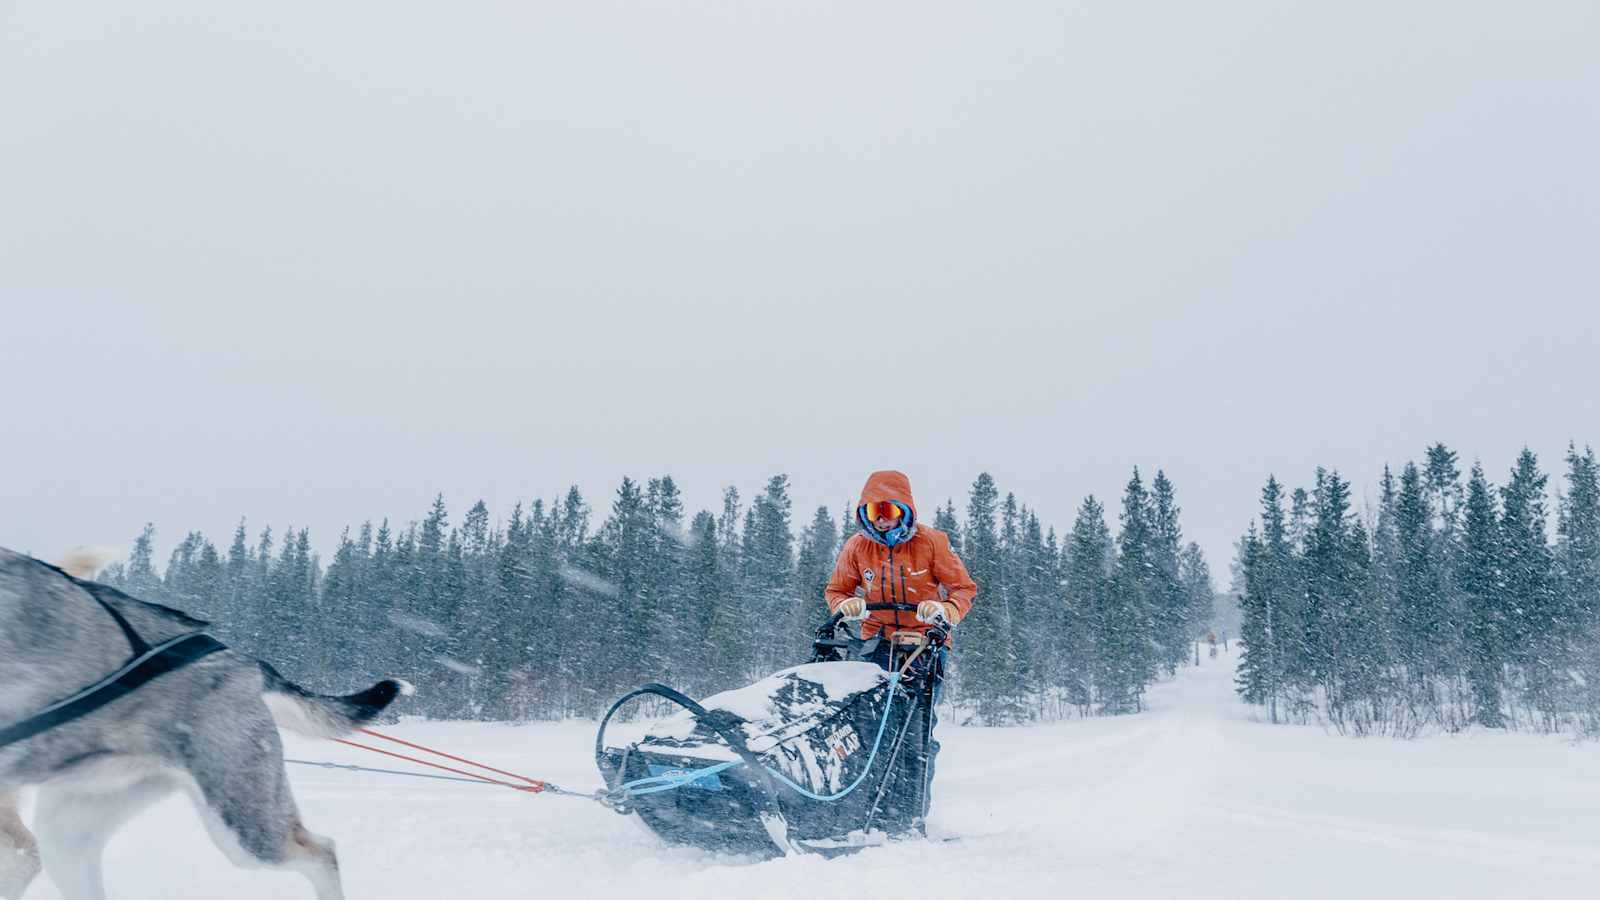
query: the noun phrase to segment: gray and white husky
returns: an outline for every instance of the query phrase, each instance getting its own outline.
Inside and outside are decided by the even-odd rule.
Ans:
[[[101,856],[111,835],[138,812],[175,790],[189,795],[217,845],[238,865],[290,868],[304,873],[321,900],[343,897],[333,843],[305,829],[287,784],[277,724],[313,736],[340,736],[373,719],[408,685],[391,679],[346,697],[317,696],[286,681],[265,663],[225,648],[157,678],[86,715],[0,748],[0,898],[16,900],[43,867],[67,900],[103,900]],[[133,634],[152,645],[199,630],[204,624],[170,608],[142,602],[91,580],[100,562],[82,554],[62,562],[62,569],[0,547],[0,729],[29,718],[55,702],[114,673],[130,659],[130,634],[110,611],[125,619]],[[18,791],[37,784],[35,839],[17,813]]]

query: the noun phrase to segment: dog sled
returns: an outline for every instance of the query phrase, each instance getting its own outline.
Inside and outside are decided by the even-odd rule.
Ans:
[[[723,852],[769,857],[805,853],[832,855],[923,833],[929,795],[931,731],[949,625],[939,622],[925,634],[856,639],[836,614],[818,628],[811,662],[780,671],[751,685],[696,701],[660,683],[644,685],[618,699],[602,719],[595,741],[596,762],[607,785],[612,809],[632,815],[666,841]],[[607,746],[606,732],[615,715],[630,702],[650,696],[679,707],[678,712],[652,724],[641,738],[622,746]],[[891,641],[889,670],[866,660],[881,639]],[[867,610],[916,611],[913,604],[868,604]]]

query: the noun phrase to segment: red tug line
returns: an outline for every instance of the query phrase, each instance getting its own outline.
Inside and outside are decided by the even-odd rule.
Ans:
[[[509,772],[471,760],[364,728],[357,728],[359,733],[507,777],[526,783],[519,784],[488,777],[481,774],[452,767],[338,737],[332,740],[337,743],[460,775],[486,783],[499,785],[527,793],[542,793],[551,786],[546,782]]]

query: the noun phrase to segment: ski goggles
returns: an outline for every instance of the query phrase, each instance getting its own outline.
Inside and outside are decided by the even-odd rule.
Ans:
[[[874,522],[880,518],[897,521],[902,517],[903,511],[898,503],[891,501],[878,502],[874,501],[864,504],[865,516],[869,522]]]

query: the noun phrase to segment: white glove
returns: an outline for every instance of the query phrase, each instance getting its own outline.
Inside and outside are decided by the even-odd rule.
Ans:
[[[944,603],[938,601],[928,600],[920,603],[917,608],[916,617],[919,622],[926,623],[932,623],[941,617],[949,623],[953,618]]]
[[[840,603],[836,610],[845,620],[854,621],[865,618],[867,613],[865,599],[857,597],[851,597]]]

